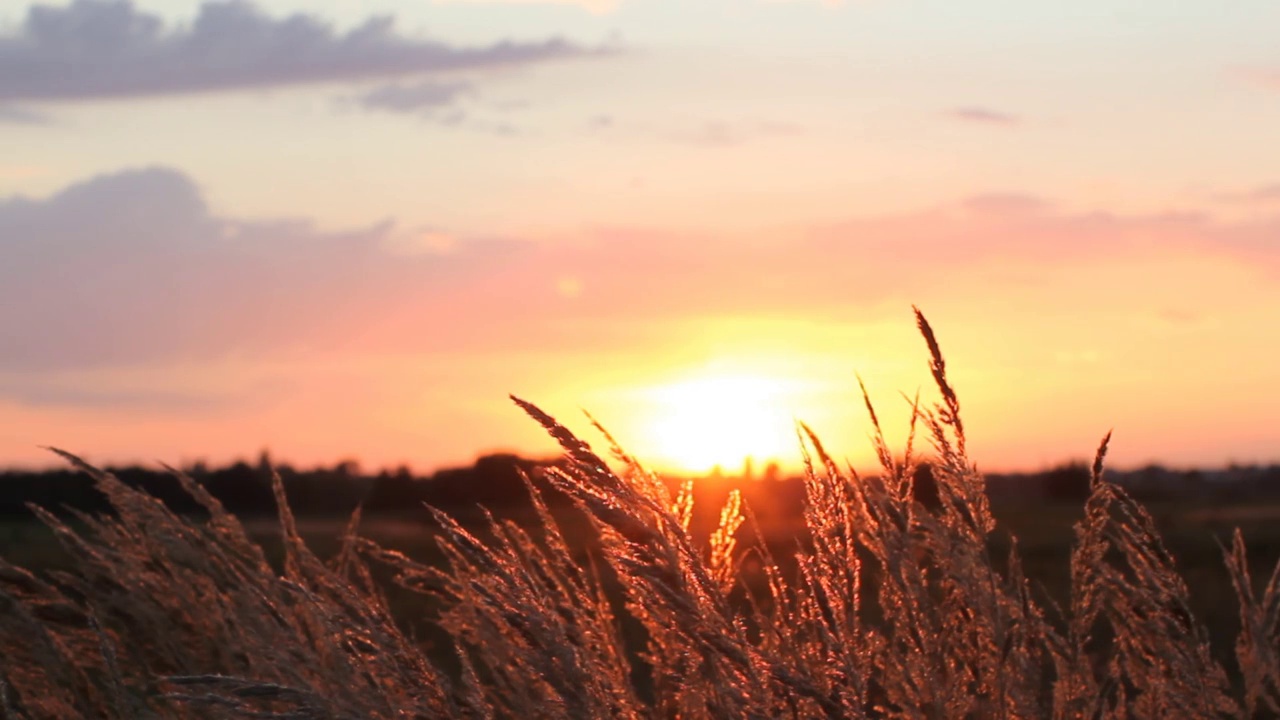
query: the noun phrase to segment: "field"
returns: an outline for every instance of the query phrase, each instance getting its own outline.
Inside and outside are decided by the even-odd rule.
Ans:
[[[1239,527],[1250,548],[1250,566],[1254,576],[1266,576],[1280,559],[1280,504],[1195,504],[1167,501],[1147,506],[1181,574],[1187,581],[1192,609],[1209,630],[1216,658],[1232,667],[1233,642],[1239,630],[1239,607],[1224,564],[1221,543],[1229,545],[1233,531]],[[1016,537],[1025,573],[1042,596],[1064,605],[1070,601],[1070,565],[1074,524],[1082,518],[1083,508],[1079,503],[1059,502],[993,502],[998,531],[992,542],[993,554],[1007,553],[1005,534]],[[365,518],[360,525],[360,536],[428,565],[439,566],[444,561],[436,544],[438,529],[423,508],[421,520]],[[71,569],[71,557],[58,544],[51,529],[40,523],[11,521],[0,525],[0,556],[17,565],[33,569]],[[299,534],[320,559],[329,559],[339,552],[345,523],[337,520],[299,520]],[[263,548],[272,565],[278,568],[284,553],[278,521],[257,517],[244,522],[249,537]],[[792,525],[775,523],[761,527],[767,541],[781,552],[806,534],[805,527],[797,517]],[[421,595],[403,594],[395,615],[407,627],[430,614]],[[480,534],[484,529],[483,518],[473,509],[452,509],[464,526]],[[587,538],[591,529],[582,525],[564,530],[571,537]],[[536,526],[537,519],[530,513],[515,519],[524,527]],[[565,518],[568,523],[582,518]]]
[[[49,530],[18,524],[3,528],[6,558],[41,572],[0,564],[0,712],[12,718],[598,718],[1084,718],[1275,717],[1280,711],[1280,579],[1265,582],[1280,552],[1277,508],[1163,502],[1147,508],[1105,477],[1106,439],[1098,448],[1084,504],[993,503],[965,450],[964,426],[932,330],[920,316],[940,399],[933,407],[918,407],[909,446],[896,453],[877,439],[882,473],[861,477],[834,464],[813,434],[807,434],[803,508],[796,517],[754,512],[735,491],[709,502],[689,484],[669,488],[615,446],[609,463],[536,406],[516,401],[563,446],[567,462],[530,480],[528,509],[494,517],[476,509],[423,510],[422,522],[299,523],[275,481],[278,523],[242,525],[194,480],[178,477],[209,518],[175,516],[163,503],[70,456],[110,500],[113,514],[65,522],[45,513]],[[916,470],[928,459],[935,488],[921,495]]]

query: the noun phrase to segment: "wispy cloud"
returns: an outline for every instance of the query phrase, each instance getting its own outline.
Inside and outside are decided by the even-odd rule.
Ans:
[[[1221,193],[1215,196],[1217,200],[1225,202],[1243,204],[1265,204],[1280,203],[1280,183],[1274,183],[1237,192]]]
[[[733,122],[717,121],[706,122],[690,131],[669,133],[668,137],[676,142],[689,143],[709,147],[738,146],[756,139],[801,135],[805,129],[797,123],[763,120]]]
[[[51,117],[43,113],[18,106],[6,105],[0,105],[0,124],[41,126],[49,125],[53,122]]]
[[[967,197],[963,203],[964,207],[975,211],[1006,215],[1021,214],[1041,213],[1049,209],[1050,205],[1045,199],[1037,196],[1021,193],[987,193]]]
[[[461,82],[440,82],[428,80],[411,83],[393,83],[381,85],[356,96],[355,101],[364,108],[370,110],[411,114],[430,114],[442,108],[450,106],[471,90],[471,85]]]
[[[209,394],[139,388],[114,389],[75,384],[34,380],[29,374],[12,380],[0,380],[0,398],[29,407],[71,407],[81,409],[137,410],[186,413],[204,411],[232,405],[230,399]]]
[[[945,114],[953,119],[972,123],[996,126],[1012,127],[1021,124],[1021,119],[1017,116],[1009,113],[980,106],[962,106],[948,110]]]
[[[520,128],[504,116],[509,110],[499,104],[495,115],[495,105],[479,100],[472,84],[468,82],[442,82],[424,80],[410,83],[388,83],[373,88],[346,100],[367,111],[391,113],[421,118],[449,128],[462,129],[498,136],[514,136],[520,134]]]
[[[1268,89],[1280,91],[1280,69],[1274,68],[1254,68],[1239,69],[1235,72],[1238,76],[1242,76],[1255,84]]]
[[[806,128],[799,123],[765,119],[752,119],[746,118],[734,120],[713,119],[700,122],[693,121],[678,125],[672,124],[664,127],[631,123],[610,113],[601,113],[588,118],[586,125],[588,130],[602,134],[614,134],[619,137],[631,137],[637,135],[660,138],[678,144],[712,148],[737,147],[762,139],[800,136],[805,133]]]
[[[555,5],[568,5],[577,6],[593,14],[602,14],[616,11],[621,4],[623,0],[440,0],[444,2],[453,2],[495,5],[496,4],[509,4],[516,5],[521,4],[534,5],[538,4]]]
[[[303,13],[274,19],[246,0],[206,1],[188,26],[167,26],[161,18],[137,8],[129,1],[76,0],[66,7],[33,5],[16,31],[0,37],[0,101],[62,101],[153,96],[212,91],[282,86],[331,81],[351,81],[526,64],[586,55],[594,52],[560,38],[532,41],[503,40],[486,46],[466,47],[400,34],[391,17],[376,17],[343,34],[320,19]]]

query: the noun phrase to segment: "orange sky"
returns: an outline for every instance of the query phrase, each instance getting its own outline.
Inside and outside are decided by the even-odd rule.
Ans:
[[[958,3],[619,0],[603,3],[183,2],[75,1],[0,10],[0,397],[0,464],[46,464],[49,443],[101,461],[225,461],[269,447],[275,457],[305,464],[357,457],[368,467],[405,462],[425,470],[497,449],[543,454],[553,448],[506,398],[515,392],[592,437],[579,410],[588,409],[635,455],[661,469],[700,471],[753,458],[797,464],[794,420],[809,422],[835,451],[862,465],[872,460],[855,372],[863,376],[894,439],[906,428],[906,394],[933,390],[910,306],[920,305],[937,330],[965,411],[973,457],[986,469],[1033,469],[1090,454],[1103,433],[1114,427],[1113,462],[1195,465],[1279,461],[1280,178],[1275,168],[1280,109],[1274,3],[1242,2],[1230,14],[1205,1],[1166,7],[1087,0],[1062,10],[982,0]],[[93,63],[95,72],[65,73],[72,62]]]

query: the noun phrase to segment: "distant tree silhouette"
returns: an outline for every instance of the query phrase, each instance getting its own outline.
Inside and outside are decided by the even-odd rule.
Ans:
[[[265,514],[273,511],[275,506],[274,497],[270,489],[269,478],[258,469],[241,460],[228,467],[212,471],[203,480],[204,487],[231,512],[241,515]]]
[[[528,494],[520,473],[527,473],[550,506],[563,508],[569,501],[542,479],[536,468],[564,461],[535,461],[509,454],[481,456],[471,467],[442,469],[429,476],[416,476],[406,465],[372,475],[362,474],[358,464],[351,460],[305,470],[274,462],[264,449],[253,464],[243,461],[216,468],[196,460],[187,471],[230,511],[241,516],[273,515],[276,507],[270,487],[270,472],[278,472],[297,516],[344,517],[362,503],[366,514],[424,518],[423,503],[447,510],[483,505],[497,512],[528,506]],[[1154,465],[1129,471],[1111,470],[1107,476],[1143,498],[1258,502],[1280,499],[1280,466],[1235,466],[1207,471],[1175,471]],[[29,503],[62,515],[71,510],[93,514],[108,512],[110,507],[88,476],[69,468],[44,471],[0,470],[0,517],[30,518]],[[1068,462],[1036,474],[990,475],[988,481],[993,497],[1037,495],[1059,501],[1080,503],[1089,493],[1089,471],[1084,462]],[[745,501],[762,522],[784,522],[802,512],[805,485],[797,478],[784,478],[777,462],[768,462],[759,474],[762,481],[740,483]],[[144,490],[180,513],[203,513],[168,472],[159,468],[119,467],[111,470],[127,485]],[[939,493],[932,465],[920,464],[914,473],[914,499],[925,506],[936,507]],[[714,522],[728,485],[698,484],[699,507]],[[681,479],[667,478],[674,490]]]
[[[1082,501],[1089,496],[1091,472],[1088,465],[1081,461],[1073,461],[1052,468],[1041,474],[1041,481],[1046,497],[1055,500],[1076,502]]]
[[[478,504],[491,508],[504,508],[527,504],[528,494],[519,473],[531,471],[534,464],[511,454],[495,454],[479,458],[472,468],[441,471],[435,474],[430,482],[429,493],[430,498],[441,504]]]
[[[410,473],[398,473],[392,474],[381,474],[374,479],[372,486],[369,490],[363,506],[365,512],[371,515],[388,514],[402,514],[411,508],[420,508],[426,497],[426,480],[417,478]]]

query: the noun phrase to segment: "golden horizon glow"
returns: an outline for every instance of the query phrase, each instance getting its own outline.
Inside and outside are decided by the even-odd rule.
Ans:
[[[642,395],[650,407],[639,424],[641,453],[660,467],[692,474],[706,474],[718,468],[734,473],[749,460],[759,466],[794,455],[797,447],[794,429],[794,410],[798,403],[801,384],[793,380],[760,374],[705,372],[697,375],[643,390]]]

